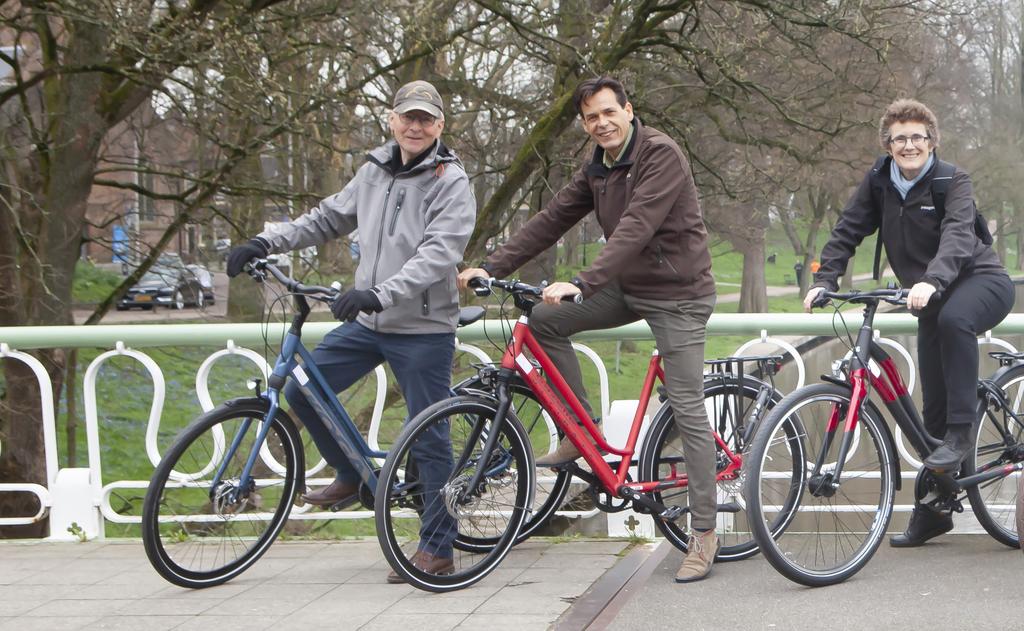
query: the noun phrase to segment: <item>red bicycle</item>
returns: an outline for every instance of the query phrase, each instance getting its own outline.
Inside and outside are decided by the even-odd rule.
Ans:
[[[881,289],[864,292],[820,293],[818,307],[832,300],[864,305],[863,323],[855,339],[850,339],[851,355],[832,375],[823,375],[824,383],[808,385],[789,394],[766,416],[754,435],[746,465],[744,490],[754,535],[768,561],[787,578],[810,587],[841,583],[865,566],[879,546],[889,523],[901,478],[895,439],[870,395],[875,391],[922,461],[942,441],[928,433],[894,362],[873,339],[873,322],[879,303],[906,304],[906,289]],[[915,482],[915,500],[926,510],[963,513],[965,497],[979,522],[996,541],[1015,548],[1021,544],[1014,514],[1018,500],[1018,479],[1024,466],[1024,354],[999,352],[991,354],[1002,366],[990,379],[980,379],[975,444],[958,472],[937,472],[921,466]],[[793,492],[798,493],[797,517],[788,520],[784,532],[774,527],[779,509],[791,516]],[[791,430],[798,426],[800,451],[792,449]]]
[[[490,279],[473,287],[479,295],[488,295],[493,287],[509,293],[522,313],[512,330],[499,368],[481,368],[488,376],[481,381],[494,389],[440,401],[409,422],[390,450],[381,472],[375,499],[377,534],[388,563],[412,585],[430,591],[447,591],[472,585],[494,569],[520,537],[521,529],[530,516],[535,487],[530,431],[523,426],[512,404],[515,393],[527,390],[565,435],[579,448],[589,470],[573,463],[560,471],[586,480],[599,509],[611,512],[629,509],[655,516],[657,525],[674,545],[686,550],[686,461],[670,404],[664,404],[651,423],[640,451],[639,463],[634,459],[647,403],[655,391],[656,380],[665,380],[657,350],[650,360],[639,397],[640,403],[624,446],[618,447],[607,442],[530,331],[528,324],[532,309],[539,301],[542,289],[522,282]],[[758,551],[738,499],[743,450],[761,415],[780,399],[774,387],[752,376],[719,371],[705,379],[705,395],[712,391],[709,410],[718,451],[719,493],[731,499],[718,505],[720,514],[731,518],[731,531],[721,555],[741,559]],[[452,467],[447,483],[439,489],[423,488],[416,480],[413,452],[420,437],[439,426],[447,429],[453,446]],[[442,501],[458,530],[451,563],[425,563],[417,540],[424,530],[424,506],[431,501]],[[777,367],[777,357],[723,359],[719,364],[757,360],[763,369]],[[783,531],[794,510],[776,512],[774,530]],[[789,428],[792,449],[803,448],[795,428]],[[558,507],[545,499],[542,510],[548,514]],[[631,479],[630,468],[638,465],[639,481]],[[794,489],[789,508],[795,509],[798,490]],[[452,525],[438,525],[438,533]],[[611,463],[602,454],[612,454]]]

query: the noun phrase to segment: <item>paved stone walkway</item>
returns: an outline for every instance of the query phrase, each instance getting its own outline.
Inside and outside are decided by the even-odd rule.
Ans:
[[[548,629],[629,550],[629,542],[618,540],[531,540],[515,548],[496,571],[473,587],[448,594],[430,594],[405,585],[388,585],[384,579],[389,569],[374,540],[333,542],[277,542],[250,570],[228,584],[203,590],[187,590],[168,584],[150,567],[140,542],[36,543],[0,542],[0,630],[126,629],[181,630],[337,629],[430,631],[436,629],[515,630]]]
[[[708,580],[688,585],[675,584],[672,579],[683,556],[664,542],[595,621],[592,628],[618,630],[685,629],[689,631],[736,629],[751,630],[866,631],[875,629],[921,631],[990,629],[995,630],[1021,629],[1024,576],[1024,554],[998,543],[986,535],[946,535],[916,549],[893,549],[884,542],[865,568],[842,584],[815,589],[801,586],[778,574],[760,555],[744,561],[716,565]]]
[[[41,543],[0,542],[0,630],[125,629],[198,629],[216,631],[309,628],[422,631],[438,629],[530,630],[623,629],[847,629],[1019,629],[1024,556],[982,535],[949,535],[918,549],[895,550],[884,544],[865,569],[843,584],[821,589],[804,588],[780,576],[761,558],[717,565],[708,581],[682,586],[671,581],[683,555],[666,543],[633,546],[622,540],[531,540],[516,548],[494,573],[468,590],[436,595],[383,581],[388,569],[374,540],[335,542],[278,542],[252,569],[227,585],[196,591],[170,586],[151,569],[139,542]]]

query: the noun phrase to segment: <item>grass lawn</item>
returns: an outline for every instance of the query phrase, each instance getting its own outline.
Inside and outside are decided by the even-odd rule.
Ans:
[[[75,268],[72,291],[74,304],[96,304],[108,296],[122,281],[122,277],[118,274],[97,268],[90,262],[79,260]]]

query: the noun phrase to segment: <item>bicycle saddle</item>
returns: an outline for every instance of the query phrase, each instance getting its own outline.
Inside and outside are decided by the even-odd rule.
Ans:
[[[471,324],[481,319],[485,315],[486,311],[483,307],[479,306],[460,307],[459,314],[458,326],[461,327]]]

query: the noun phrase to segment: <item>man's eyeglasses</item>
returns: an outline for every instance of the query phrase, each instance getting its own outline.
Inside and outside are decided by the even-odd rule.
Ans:
[[[411,125],[418,123],[423,127],[428,127],[432,126],[436,123],[437,117],[425,113],[415,112],[407,112],[405,113],[400,113],[399,118],[404,125]]]
[[[890,138],[889,144],[894,147],[906,147],[908,142],[912,143],[915,147],[920,147],[924,145],[926,141],[930,140],[930,136],[918,134],[914,134],[908,137],[903,135]]]

